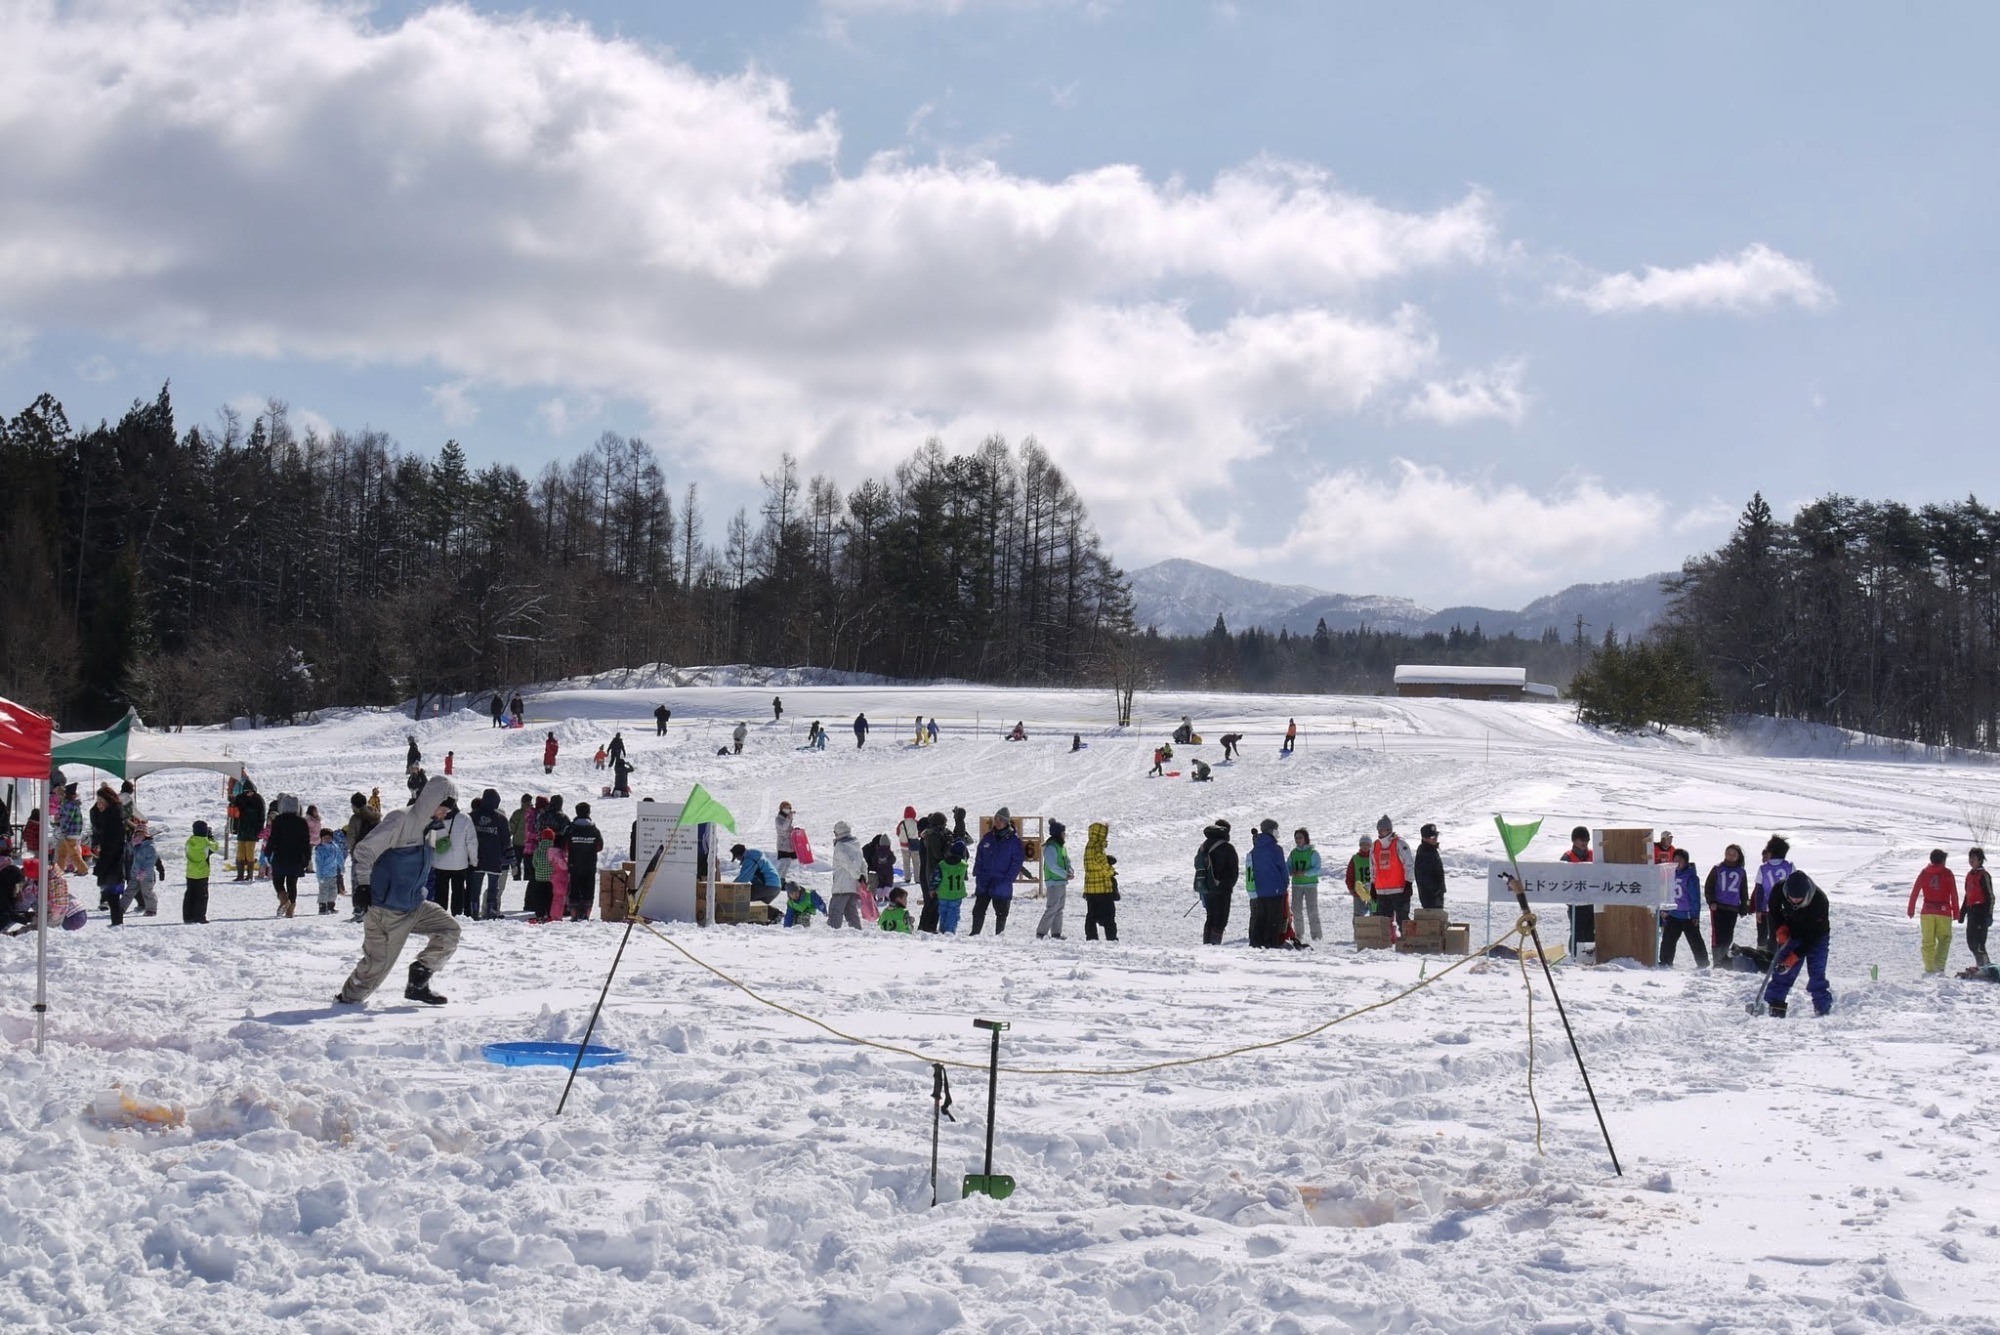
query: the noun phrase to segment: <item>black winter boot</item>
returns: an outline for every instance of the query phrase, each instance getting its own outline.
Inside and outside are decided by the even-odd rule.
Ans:
[[[1770,1002],[1767,1008],[1767,1013],[1774,1018],[1782,1018],[1786,1016],[1788,1009],[1788,1002]]]
[[[446,1005],[447,998],[432,991],[428,985],[433,971],[420,963],[413,963],[410,968],[408,982],[404,995],[407,999],[430,1005]]]

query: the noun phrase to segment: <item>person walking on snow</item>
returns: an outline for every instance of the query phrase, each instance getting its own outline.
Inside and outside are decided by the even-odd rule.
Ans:
[[[421,752],[414,734],[410,734],[407,739],[408,743],[406,755],[406,772],[417,768],[421,762]]]
[[[980,936],[989,907],[994,915],[996,937],[1004,932],[1016,881],[1025,860],[1024,844],[1014,827],[1008,808],[1002,807],[995,813],[991,827],[978,843],[972,870],[975,890],[972,936]]]
[[[624,758],[627,754],[627,748],[622,736],[622,730],[614,731],[613,737],[606,748],[607,760],[614,764]]]
[[[477,902],[474,893],[475,878],[472,870],[477,856],[477,829],[470,816],[461,811],[454,795],[446,799],[444,805],[449,813],[438,829],[429,836],[433,868],[436,873],[435,898],[454,918],[477,915]]]
[[[859,843],[855,839],[847,822],[839,821],[833,827],[834,840],[830,856],[832,882],[828,897],[827,926],[836,929],[844,924],[858,930],[861,926],[859,911],[860,894],[867,872]]]
[[[474,801],[471,817],[476,839],[476,853],[473,883],[474,917],[484,921],[502,917],[502,898],[512,857],[512,831],[508,816],[500,809],[501,797],[496,789],[488,788]]]
[[[781,801],[774,822],[774,853],[781,884],[794,879],[798,865],[797,842],[794,824],[794,810],[790,801]]]
[[[772,703],[774,724],[782,721],[783,705],[780,697],[774,695]]]
[[[1294,830],[1294,847],[1287,858],[1295,920],[1303,920],[1312,940],[1322,940],[1322,927],[1317,896],[1322,867],[1320,856],[1312,846],[1308,830],[1304,827]]]
[[[1776,943],[1769,982],[1764,992],[1767,1014],[1780,1019],[1788,1013],[1787,997],[1802,968],[1809,974],[1808,990],[1816,1017],[1829,1014],[1833,997],[1825,976],[1830,936],[1830,915],[1827,897],[1803,871],[1792,870],[1771,898],[1772,935]]]
[[[1419,905],[1424,909],[1441,910],[1445,907],[1446,879],[1438,844],[1439,832],[1435,824],[1427,823],[1420,828],[1420,843],[1415,852],[1414,871],[1416,889]]]
[[[1060,822],[1051,819],[1042,854],[1042,867],[1045,896],[1045,908],[1036,930],[1037,939],[1052,937],[1061,941],[1063,915],[1068,885],[1071,878],[1071,864],[1066,845],[1066,827]]]
[[[1119,898],[1115,868],[1116,858],[1108,854],[1108,822],[1093,822],[1088,830],[1084,861],[1085,939],[1097,941],[1101,929],[1105,941],[1117,942],[1116,904]]]
[[[337,902],[341,875],[345,860],[345,849],[341,846],[339,831],[323,828],[314,849],[314,871],[316,879],[318,912],[322,917],[338,913]]]
[[[1288,723],[1281,749],[1281,755],[1289,756],[1294,753],[1297,735],[1297,727],[1295,719],[1288,719]]]
[[[865,746],[869,725],[864,712],[856,715],[852,726],[857,742],[857,749]]]
[[[939,739],[939,729],[935,717],[929,717],[926,727],[927,739],[929,745],[936,745]]]
[[[1385,814],[1377,822],[1377,837],[1371,846],[1371,882],[1379,913],[1391,917],[1396,925],[1392,930],[1398,936],[1410,917],[1411,886],[1414,870],[1414,857],[1406,842],[1395,834],[1390,817]]]
[[[741,755],[748,733],[747,723],[739,721],[732,732],[733,753]]]
[[[664,737],[667,732],[667,726],[671,716],[671,711],[666,705],[662,704],[655,707],[654,715],[656,726],[656,737]]]
[[[559,750],[559,743],[553,731],[547,733],[543,751],[543,762],[545,775],[551,775],[555,766]]]
[[[1966,928],[1966,944],[1978,969],[1984,970],[1990,967],[1987,943],[1992,917],[1994,894],[1992,879],[1985,866],[1986,856],[1983,848],[1975,847],[1968,850],[1969,866],[1964,881],[1959,920]]]
[[[521,727],[524,722],[524,700],[518,692],[512,696],[510,703],[510,711],[514,727]]]
[[[1731,844],[1726,847],[1723,861],[1710,869],[1704,884],[1705,895],[1709,910],[1711,946],[1715,962],[1722,965],[1732,953],[1737,920],[1749,903],[1750,889],[1743,851],[1740,845]]]
[[[282,793],[277,800],[275,813],[271,818],[271,831],[268,846],[272,881],[277,895],[277,916],[289,918],[295,916],[300,880],[311,864],[313,856],[309,828],[299,811],[297,797]]]
[[[451,813],[446,801],[457,795],[452,780],[440,776],[429,781],[413,805],[385,816],[354,851],[357,884],[370,884],[374,899],[365,920],[362,958],[334,999],[338,1004],[357,1005],[366,1001],[393,969],[410,935],[427,936],[427,945],[410,967],[404,998],[431,1005],[444,1005],[446,998],[430,990],[430,979],[454,954],[462,931],[451,915],[425,897],[425,885],[432,868],[427,834],[442,827]]]
[[[1694,955],[1697,967],[1705,969],[1710,966],[1710,956],[1702,941],[1700,930],[1700,912],[1702,889],[1697,873],[1691,867],[1686,850],[1676,849],[1672,853],[1676,891],[1675,903],[1661,915],[1662,936],[1658,954],[1660,968],[1673,968],[1678,940],[1685,937]]]
[[[1940,848],[1930,852],[1928,865],[1917,876],[1909,899],[1907,916],[1916,917],[1920,900],[1922,907],[1922,954],[1925,974],[1940,974],[1945,972],[1952,934],[1950,929],[1960,912],[1956,879],[1947,865],[1947,853]]]
[[[493,694],[490,705],[491,728],[504,728],[505,707],[502,695],[496,690]]]

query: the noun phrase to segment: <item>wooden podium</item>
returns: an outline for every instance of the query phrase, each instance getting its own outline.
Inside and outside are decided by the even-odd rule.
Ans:
[[[1656,909],[1619,906],[1599,906],[1595,913],[1595,961],[1600,964],[1619,959],[1633,959],[1650,966],[1657,965],[1660,932]],[[1604,829],[1597,832],[1603,861],[1612,864],[1652,864],[1653,831],[1649,829]]]

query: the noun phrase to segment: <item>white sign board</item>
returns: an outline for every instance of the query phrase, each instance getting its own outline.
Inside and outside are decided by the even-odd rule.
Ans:
[[[648,801],[639,803],[635,819],[636,847],[635,866],[643,871],[657,847],[666,849],[655,877],[638,910],[641,917],[654,922],[696,922],[696,877],[705,875],[712,885],[718,876],[717,826],[705,825],[677,828],[682,806]]]
[[[1672,864],[1565,863],[1559,862],[1521,862],[1518,867],[1528,901],[1535,903],[1581,905],[1624,905],[1654,909],[1676,899]],[[1488,902],[1512,903],[1516,900],[1506,881],[1512,869],[1509,863],[1497,861],[1488,864]]]

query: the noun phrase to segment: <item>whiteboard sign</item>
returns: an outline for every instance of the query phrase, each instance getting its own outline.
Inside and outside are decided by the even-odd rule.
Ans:
[[[1518,867],[1528,900],[1533,903],[1587,905],[1625,905],[1649,908],[1671,903],[1676,899],[1672,864],[1610,864],[1606,863],[1522,862]],[[1512,869],[1509,863],[1497,861],[1488,864],[1488,902],[1515,903],[1507,879]]]
[[[677,825],[683,806],[647,801],[639,803],[635,819],[636,849],[635,866],[643,870],[656,848],[665,848],[656,875],[638,910],[641,917],[654,922],[697,922],[696,888],[698,876],[714,884],[719,874],[717,826],[709,824],[681,828]]]

